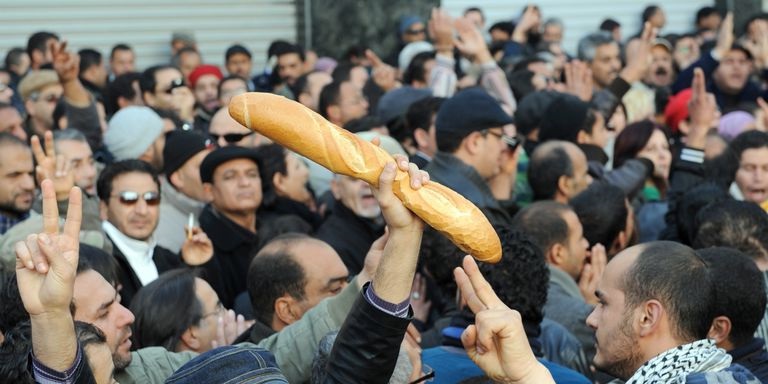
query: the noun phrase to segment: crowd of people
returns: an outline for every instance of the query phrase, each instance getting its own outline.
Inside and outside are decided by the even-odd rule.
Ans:
[[[427,18],[403,16],[398,30],[400,44],[394,52],[374,52],[363,45],[350,47],[342,58],[323,57],[290,41],[276,40],[268,48],[268,68],[254,75],[251,51],[237,43],[226,49],[224,68],[205,63],[192,34],[174,33],[169,62],[139,69],[130,44],[116,43],[107,58],[95,49],[69,50],[64,36],[46,30],[29,35],[26,48],[8,49],[0,79],[0,382],[59,383],[326,383],[768,383],[768,272],[768,14],[753,15],[740,32],[734,29],[733,15],[708,6],[698,10],[690,34],[666,34],[664,9],[649,5],[642,14],[642,29],[628,38],[615,19],[595,20],[595,32],[581,38],[575,53],[561,47],[564,28],[555,11],[528,5],[508,21],[487,25],[482,9],[474,7],[457,16],[435,8]],[[376,185],[332,172],[234,121],[226,108],[233,96],[252,91],[282,94],[392,154]],[[408,210],[391,191],[396,172],[408,172],[411,189],[439,181],[479,207],[495,228],[503,247],[498,264],[478,263]]]

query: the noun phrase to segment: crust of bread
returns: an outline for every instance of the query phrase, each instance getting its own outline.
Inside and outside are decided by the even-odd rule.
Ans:
[[[379,176],[385,164],[394,160],[386,151],[331,123],[318,114],[299,103],[274,94],[252,92],[234,97],[229,104],[229,113],[234,119],[247,128],[254,130],[289,149],[310,159],[334,172],[363,180],[377,187]],[[403,204],[428,224],[448,237],[461,249],[482,262],[497,262],[501,257],[501,244],[492,226],[480,209],[456,192],[436,182],[432,181],[418,190],[412,190],[407,172],[398,170],[392,190]]]

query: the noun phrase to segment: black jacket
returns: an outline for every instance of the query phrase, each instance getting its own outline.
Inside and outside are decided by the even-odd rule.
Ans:
[[[253,325],[240,335],[232,344],[236,344],[244,342],[249,342],[254,344],[258,344],[263,340],[276,333],[273,329],[257,320],[256,320]]]
[[[218,212],[209,204],[203,210],[199,218],[200,226],[213,243],[214,255],[210,261],[200,266],[203,271],[202,277],[207,281],[217,293],[222,304],[227,308],[232,308],[235,298],[242,292],[246,291],[247,272],[252,258],[258,250],[259,237],[255,234],[237,224]]]
[[[316,237],[328,243],[340,256],[349,271],[350,275],[356,275],[362,270],[366,254],[374,241],[384,233],[383,220],[361,218],[337,200],[334,205],[331,213],[317,231]]]
[[[121,302],[125,307],[129,307],[132,299],[135,294],[143,285],[129,263],[125,256],[118,247],[113,245],[113,255],[118,264],[117,275],[119,283],[122,287],[120,291],[121,298]],[[185,265],[181,260],[180,256],[160,246],[155,246],[152,257],[159,274],[172,269],[181,267]]]
[[[368,283],[363,289],[341,328],[336,339],[326,367],[326,375],[324,383],[367,383],[371,384],[380,383],[384,384],[389,382],[395,367],[399,353],[400,346],[411,318],[400,318],[382,312],[367,301],[364,297],[364,293],[369,287]]]

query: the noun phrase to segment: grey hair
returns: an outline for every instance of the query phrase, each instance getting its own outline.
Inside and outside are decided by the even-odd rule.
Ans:
[[[54,145],[56,150],[59,151],[59,147],[58,144],[62,141],[73,141],[80,142],[88,144],[86,136],[80,131],[76,129],[72,128],[60,130],[55,130],[53,133]]]
[[[564,26],[562,20],[558,18],[548,18],[544,23],[543,26],[545,28],[549,26],[555,26],[561,28],[562,30]]]
[[[578,58],[583,61],[591,62],[594,58],[597,47],[608,44],[616,44],[611,35],[610,32],[604,31],[593,33],[586,36],[581,39],[578,44]]]

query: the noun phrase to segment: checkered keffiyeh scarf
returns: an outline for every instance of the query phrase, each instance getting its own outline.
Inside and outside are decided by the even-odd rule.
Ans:
[[[647,384],[658,383],[683,384],[689,374],[703,372],[720,371],[727,368],[731,365],[732,358],[724,350],[717,348],[713,340],[703,339],[671,349],[646,362],[625,384]]]

